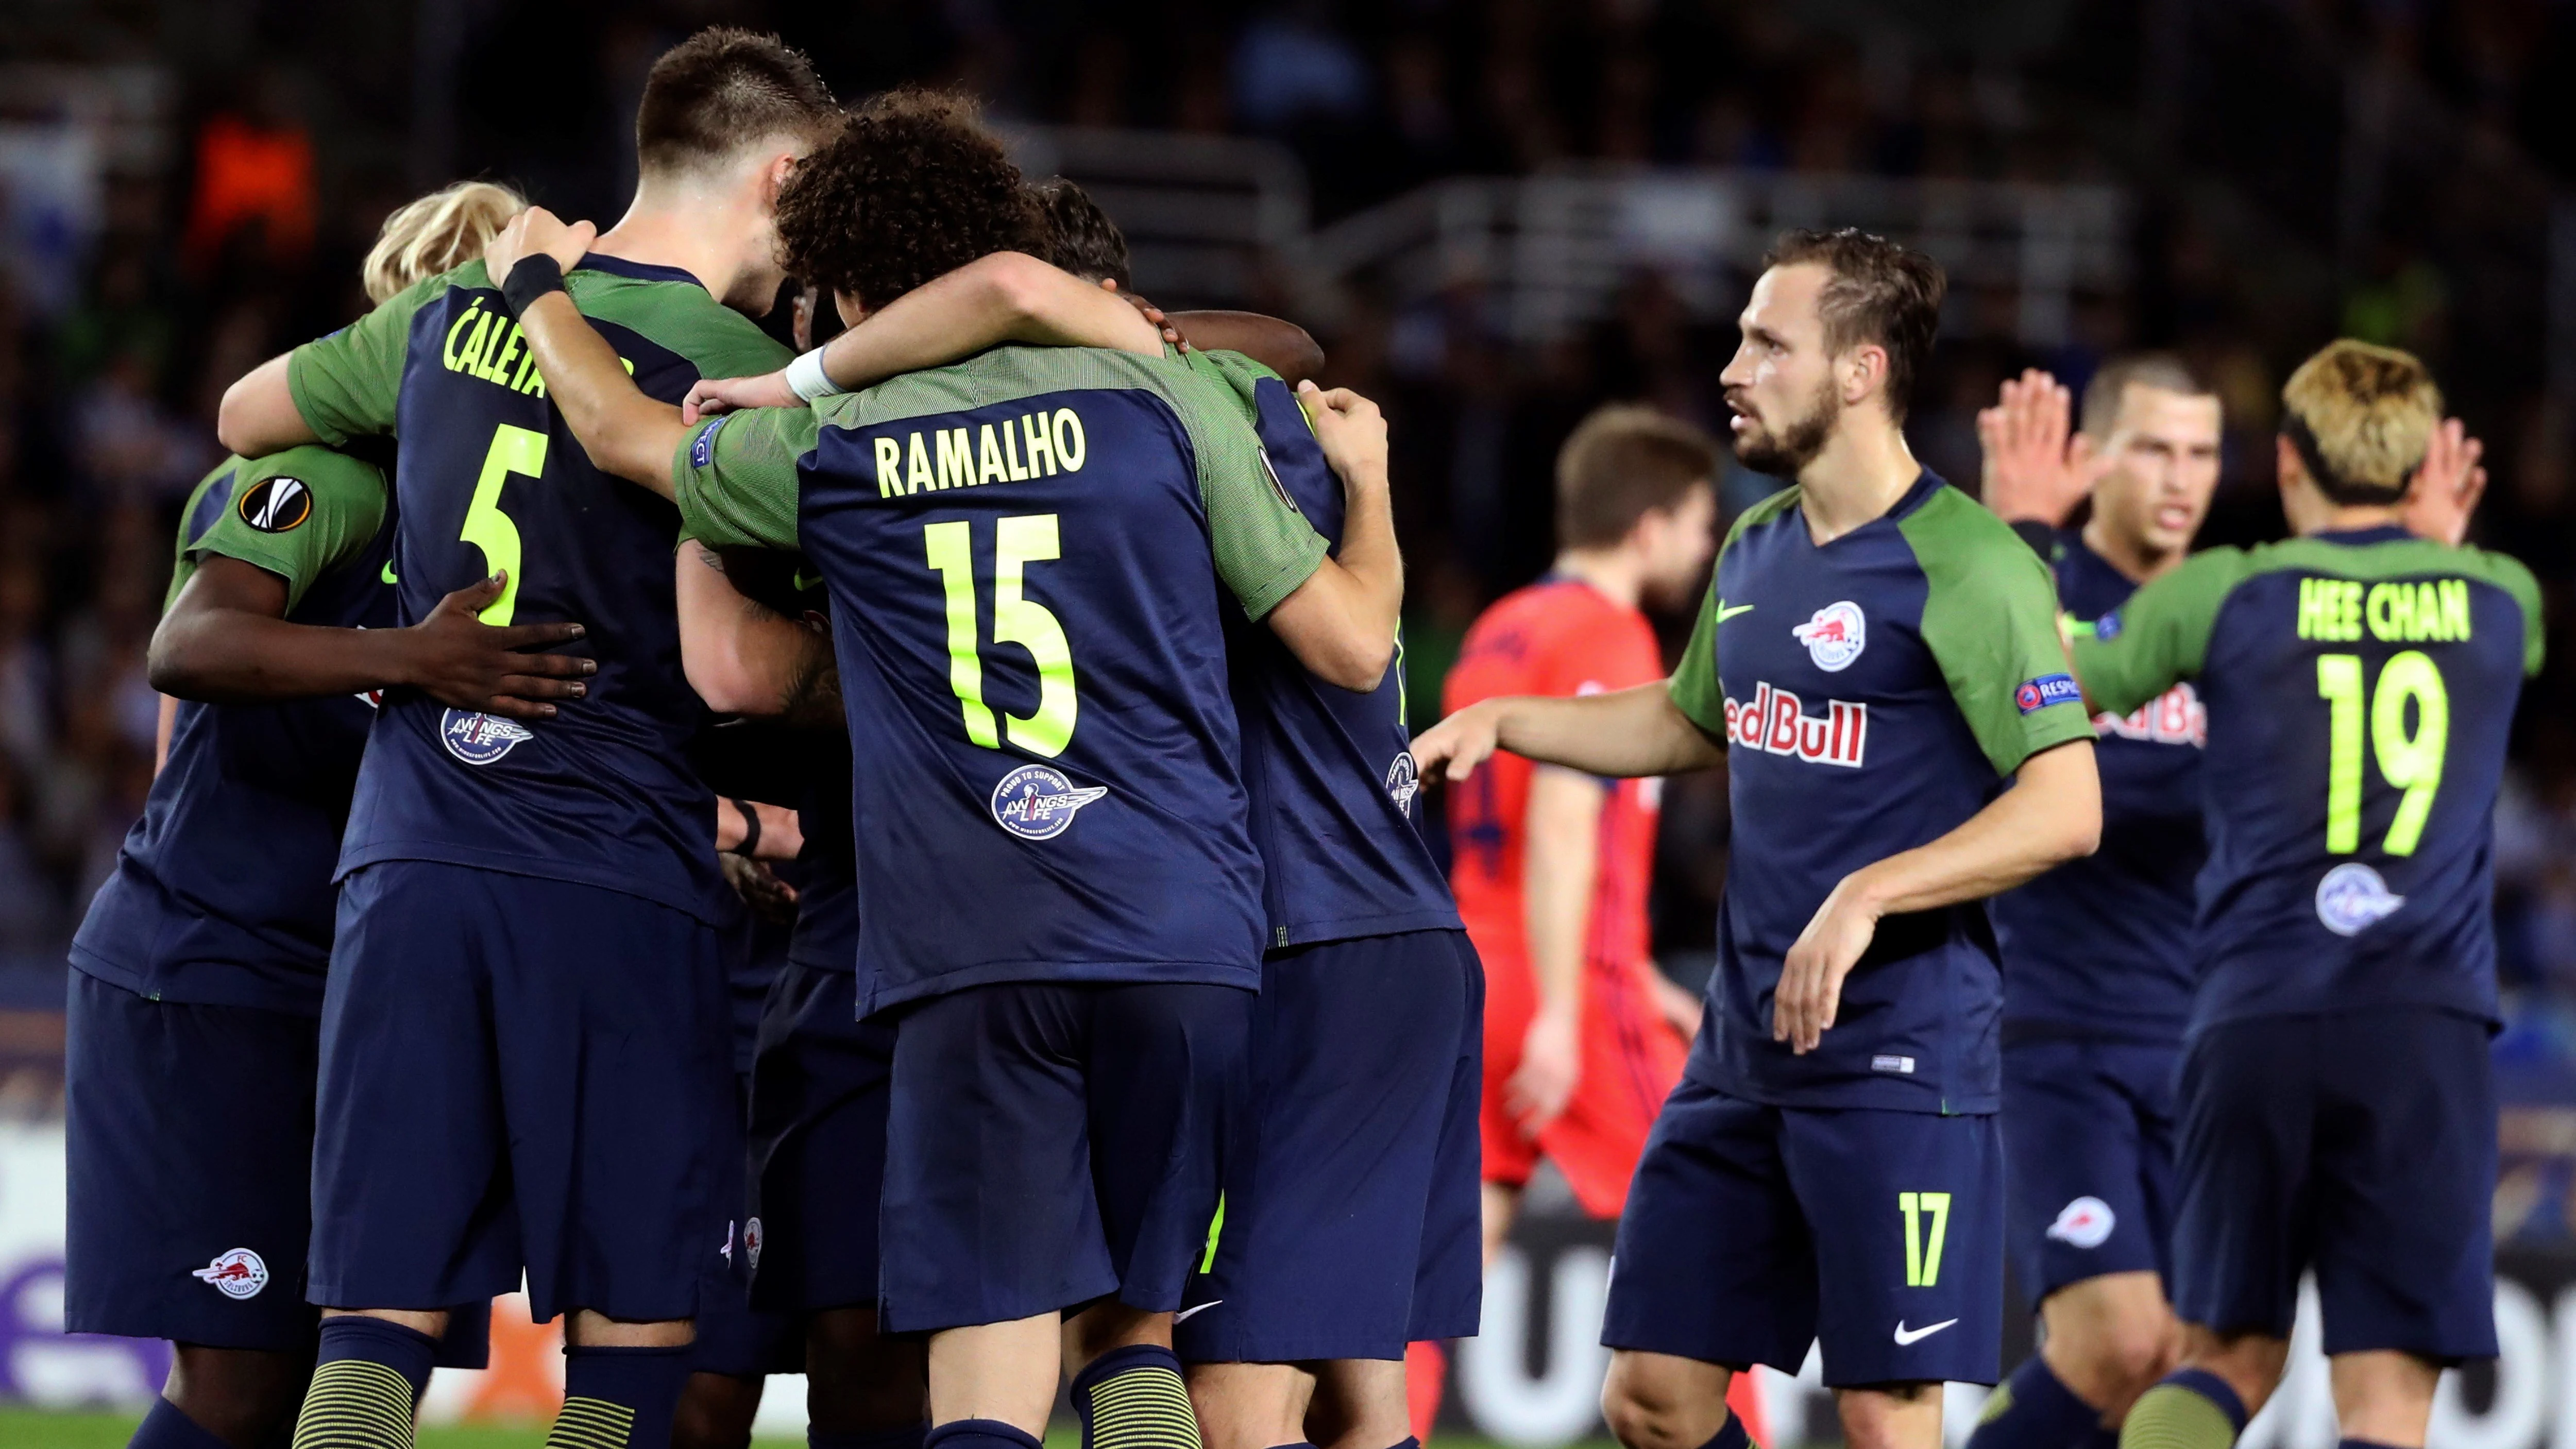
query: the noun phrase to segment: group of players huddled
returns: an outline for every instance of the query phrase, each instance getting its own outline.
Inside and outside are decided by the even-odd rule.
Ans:
[[[175,1342],[143,1449],[406,1447],[432,1365],[479,1363],[489,1300],[524,1285],[536,1317],[568,1316],[559,1449],[743,1444],[767,1373],[805,1371],[815,1449],[1036,1449],[1067,1366],[1085,1449],[1410,1449],[1406,1349],[1476,1332],[1481,1268],[1542,1154],[1617,1228],[1604,1415],[1629,1449],[1744,1449],[1747,1368],[1821,1358],[1853,1446],[1935,1449],[1942,1380],[1996,1381],[2008,1241],[2047,1335],[1989,1402],[1977,1449],[2225,1449],[2280,1379],[2300,1276],[2315,1272],[2347,1441],[2416,1449],[2440,1366],[2492,1354],[2489,824],[2517,689],[2540,659],[2537,589],[2518,564],[2459,545],[2485,475],[2414,358],[2337,342],[2287,384],[2278,462],[2290,542],[2186,555],[2218,477],[2219,401],[2171,359],[2119,359],[2073,399],[2034,373],[1982,417],[1983,505],[1920,466],[1901,432],[1945,292],[1929,260],[1858,231],[1785,235],[1755,285],[1724,380],[1739,461],[1790,485],[1731,521],[1687,651],[1668,680],[1638,603],[1688,588],[1709,560],[1716,444],[1648,408],[1603,409],[1559,458],[1559,564],[1470,633],[1443,721],[1408,739],[1384,423],[1292,325],[1242,313],[1163,314],[1131,295],[1118,229],[1069,182],[1028,183],[960,98],[900,89],[848,111],[775,39],[711,29],[660,58],[641,97],[635,201],[605,233],[466,182],[398,211],[366,268],[373,312],[236,382],[219,421],[231,457],[189,499],[151,678],[174,702],[152,796],[72,950],[68,1327]],[[1704,1011],[1653,970],[1643,924],[1657,776],[1725,767],[1731,864]],[[1448,782],[1456,898],[1415,825],[1420,787]],[[798,357],[752,324],[795,277]]]

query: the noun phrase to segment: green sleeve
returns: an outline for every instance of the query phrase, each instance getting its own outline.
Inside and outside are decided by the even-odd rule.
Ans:
[[[1167,392],[1193,441],[1200,493],[1207,513],[1217,571],[1250,619],[1261,619],[1312,576],[1327,556],[1329,546],[1294,505],[1273,472],[1250,424],[1199,373],[1177,364],[1169,368]]]
[[[1928,581],[1919,632],[1942,672],[1954,701],[1997,775],[2010,776],[2031,756],[2069,741],[2092,739],[2093,729],[2071,680],[2057,628],[2055,590],[2046,566],[2006,525],[1957,490],[1943,490],[1900,524]]]
[[[452,285],[481,285],[482,264],[477,261],[448,274],[427,279],[383,303],[346,328],[296,348],[290,356],[288,379],[290,394],[304,422],[324,444],[339,445],[356,436],[392,433],[413,316],[425,305]]]
[[[747,317],[722,305],[696,284],[637,279],[602,271],[577,270],[567,278],[567,288],[585,317],[625,327],[688,359],[702,378],[721,378],[764,374],[779,369],[794,357],[792,351],[766,334]]]
[[[208,494],[245,462],[232,455],[208,473],[192,489],[182,510],[173,548],[173,567],[162,605],[165,615],[194,571],[194,564],[189,551],[196,534],[208,524],[200,515],[208,504]]]
[[[1727,740],[1722,684],[1717,660],[1718,602],[1714,580],[1699,611],[1689,642],[1668,686],[1674,705],[1705,733],[1722,742]]]
[[[797,548],[801,461],[814,452],[824,419],[811,407],[757,409],[721,415],[688,432],[673,459],[673,476],[684,532],[711,547],[755,547],[789,549]],[[846,407],[846,398],[826,400]]]
[[[2235,548],[2212,548],[2191,557],[2173,571],[2141,587],[2120,608],[2097,623],[2091,637],[2077,637],[2071,645],[2075,669],[2086,692],[2101,710],[2125,715],[2201,670],[2217,613],[2230,592],[2251,573],[2252,557]]]
[[[2472,549],[2472,553],[2477,557],[2495,584],[2515,600],[2523,614],[2525,632],[2524,669],[2527,677],[2537,677],[2544,663],[2546,626],[2539,586],[2529,569],[2518,560],[2509,556]]]
[[[315,580],[365,553],[384,522],[387,505],[386,482],[376,467],[325,448],[306,445],[240,464],[228,504],[195,539],[184,546],[182,557],[192,566],[207,553],[234,558],[276,574],[288,584],[287,611],[292,612]]]

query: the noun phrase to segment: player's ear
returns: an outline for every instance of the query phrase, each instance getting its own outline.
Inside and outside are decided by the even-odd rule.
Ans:
[[[1846,406],[1857,404],[1883,386],[1887,374],[1888,354],[1882,345],[1872,342],[1864,342],[1854,346],[1843,358],[1842,396]]]

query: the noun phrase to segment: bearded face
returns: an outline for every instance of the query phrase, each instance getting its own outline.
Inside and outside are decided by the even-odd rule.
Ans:
[[[1756,472],[1784,478],[1794,477],[1822,451],[1843,409],[1839,392],[1828,377],[1807,396],[1804,405],[1793,413],[1778,403],[1766,406],[1755,399],[1750,388],[1729,388],[1725,400],[1735,415],[1732,431],[1735,454],[1743,465]]]

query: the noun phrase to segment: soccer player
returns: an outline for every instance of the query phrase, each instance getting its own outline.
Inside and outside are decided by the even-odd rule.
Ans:
[[[1753,1362],[1793,1372],[1818,1338],[1848,1443],[1873,1449],[1932,1449],[1940,1443],[1940,1381],[1994,1381],[2001,1316],[2002,1166],[1997,1137],[1999,970],[1984,898],[2093,849],[2100,822],[2089,725],[2063,667],[2045,568],[2005,525],[1915,462],[1900,431],[1911,386],[1931,349],[1945,279],[1931,262],[1880,238],[1847,231],[1788,233],[1774,249],[1741,317],[1741,346],[1723,374],[1739,459],[1796,481],[1733,523],[1687,654],[1670,682],[1568,699],[1505,697],[1473,704],[1416,738],[1416,758],[1463,781],[1497,749],[1607,777],[1659,775],[1727,761],[1734,834],[1705,1022],[1645,1149],[1618,1234],[1603,1340],[1615,1350],[1603,1401],[1610,1426],[1633,1449],[1743,1449],[1745,1432],[1724,1406],[1731,1379]]]
[[[1538,1158],[1555,1161],[1587,1214],[1616,1219],[1655,1115],[1681,1074],[1684,1047],[1658,988],[1689,1002],[1651,960],[1647,907],[1661,782],[1612,780],[1503,755],[1449,796],[1453,887],[1488,974],[1481,1120],[1484,1258],[1489,1262],[1505,1237]],[[1716,444],[1696,427],[1641,405],[1609,405],[1582,421],[1556,458],[1558,555],[1547,576],[1491,605],[1469,630],[1444,690],[1447,713],[1505,695],[1571,696],[1633,689],[1664,677],[1660,647],[1640,603],[1686,600],[1714,549]]]
[[[2129,714],[2095,718],[2104,820],[2101,850],[1996,898],[1994,912],[2006,964],[2003,1063],[2008,1235],[2020,1285],[2040,1305],[2043,1345],[1990,1399],[1971,1449],[2067,1449],[2113,1433],[2132,1401],[2171,1366],[2180,1335],[2163,1290],[2172,1208],[2173,1079],[2193,983],[2193,880],[2204,859],[2199,774],[2206,718],[2194,685],[2186,680]],[[2069,394],[2043,373],[2006,383],[1999,406],[1980,415],[1987,503],[2050,560],[2066,625],[2083,635],[2142,583],[2180,567],[2220,477],[2221,403],[2175,358],[2145,353],[2109,361],[2083,394],[2082,431],[2069,438]],[[2093,509],[2080,530],[2060,526],[2088,492]]]
[[[2209,712],[2203,790],[2212,855],[2199,886],[2199,973],[2180,1078],[2173,1306],[2187,1327],[2182,1365],[2136,1400],[2120,1442],[2157,1449],[2225,1449],[2279,1383],[2302,1273],[2314,1271],[2344,1444],[2420,1447],[2441,1367],[2496,1354],[2489,1195],[2497,1172],[2496,1104],[2487,1044],[2497,1022],[2491,894],[2492,816],[2515,699],[2542,652],[2541,602],[2531,573],[2512,559],[2414,537],[2403,526],[2410,491],[2458,474],[2458,430],[2443,428],[2436,384],[2412,355],[2342,340],[2309,359],[2286,382],[2276,467],[2292,540],[2254,549],[2210,549],[2142,589],[2072,647],[2083,688],[2101,708],[2124,713],[2191,679]]]
[[[1189,1405],[1163,1341],[1215,1205],[1217,1138],[1242,1059],[1263,926],[1223,668],[1222,600],[1270,623],[1310,669],[1343,688],[1374,689],[1391,658],[1400,579],[1382,491],[1357,491],[1338,562],[1269,478],[1248,425],[1183,366],[1125,352],[1004,348],[809,409],[765,409],[690,426],[636,392],[531,256],[509,284],[556,398],[603,465],[678,500],[706,542],[802,548],[827,580],[838,618],[867,620],[834,636],[854,744],[861,914],[859,1009],[898,1008],[882,1230],[884,1328],[929,1334],[930,1444],[1033,1448],[1055,1393],[1060,1311],[1100,1303],[1129,1325],[1106,1339],[1158,1349],[1160,1434],[1195,1442]],[[829,286],[853,320],[976,256],[1034,244],[1035,215],[1000,147],[952,99],[901,91],[871,104],[799,171],[782,196],[779,231],[790,267]],[[496,265],[545,247],[557,266],[582,240],[534,212],[495,245]],[[1367,405],[1339,394],[1325,402],[1327,439]],[[1141,317],[1138,351],[1161,349]]]
[[[309,1173],[323,978],[333,932],[332,868],[376,691],[417,688],[451,705],[535,720],[579,693],[589,660],[514,652],[580,637],[572,623],[490,628],[472,617],[503,585],[483,579],[449,595],[417,626],[395,627],[387,488],[375,461],[309,446],[220,464],[194,489],[183,512],[169,606],[152,642],[150,676],[165,697],[168,749],[146,805],[72,945],[68,1009],[66,1326],[72,1330],[173,1340],[173,1372],[132,1442],[143,1449],[250,1449],[288,1423],[311,1372],[318,1315],[296,1291],[310,1229]],[[377,300],[471,257],[524,202],[504,188],[481,182],[449,187],[395,211],[364,265],[368,291]],[[484,1306],[459,1313],[440,1361],[479,1366]]]
[[[558,1444],[666,1444],[706,1264],[734,1242],[739,1148],[716,921],[726,907],[710,829],[716,805],[683,752],[706,713],[683,679],[671,579],[677,512],[601,474],[566,431],[501,297],[478,262],[412,288],[349,328],[258,369],[226,395],[226,441],[397,435],[402,609],[411,618],[450,580],[507,569],[510,579],[485,619],[582,617],[600,667],[581,709],[533,725],[413,699],[389,700],[367,747],[340,865],[344,884],[325,1015],[309,1297],[333,1308],[299,1438],[371,1446],[409,1442],[401,1386],[420,1377],[441,1304],[526,1283],[538,1318],[569,1311],[566,1404],[552,1434]],[[639,387],[676,401],[697,378],[771,367],[785,352],[726,303],[763,310],[780,286],[771,212],[780,183],[839,115],[805,60],[769,37],[710,29],[666,53],[649,72],[637,120],[639,181],[633,206],[572,277],[579,298],[609,325]]]

